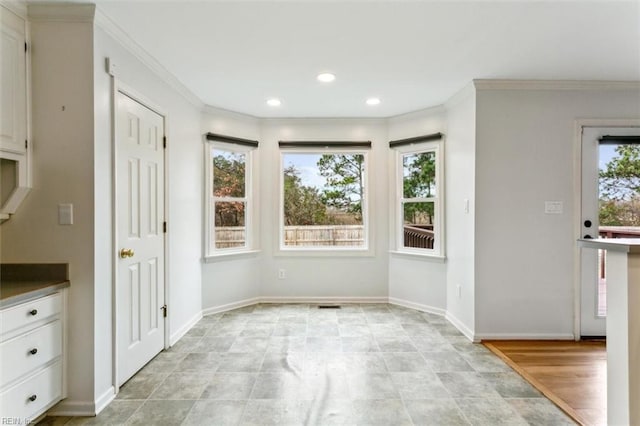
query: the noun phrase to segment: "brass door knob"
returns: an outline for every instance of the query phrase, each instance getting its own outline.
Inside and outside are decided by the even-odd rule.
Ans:
[[[124,248],[120,250],[120,254],[119,252],[121,258],[127,258],[132,257],[134,256],[134,252],[133,249],[126,249]]]

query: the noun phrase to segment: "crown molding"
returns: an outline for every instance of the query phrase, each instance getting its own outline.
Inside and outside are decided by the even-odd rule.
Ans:
[[[121,28],[110,18],[97,7],[95,15],[95,22],[96,26],[102,29],[154,73],[159,78],[177,92],[192,105],[202,111],[204,110],[205,106],[201,99],[190,90],[141,46],[136,42]]]
[[[631,90],[640,90],[640,81],[604,81],[582,80],[501,80],[477,79],[472,81],[474,86],[477,90]]]
[[[444,106],[446,110],[450,110],[466,100],[473,97],[476,92],[476,87],[473,81],[467,84],[461,89],[453,95],[445,102]]]
[[[28,19],[33,22],[55,22],[78,23],[93,23],[96,10],[95,4],[61,3],[53,3],[36,2],[27,4]]]
[[[223,117],[233,119],[248,121],[258,124],[262,118],[248,114],[238,112],[222,108],[209,105],[204,105],[203,109],[203,113],[219,117]]]
[[[414,120],[446,113],[446,111],[443,105],[436,105],[438,106],[429,107],[393,116],[388,117],[387,119],[390,123],[401,122],[408,120]]]
[[[372,125],[385,125],[389,122],[387,118],[369,117],[299,117],[284,118],[278,117],[276,118],[261,118],[260,121],[264,126],[279,125],[309,125],[326,124],[345,125],[362,124],[364,123]]]
[[[0,0],[0,6],[4,7],[13,13],[24,19],[28,18],[27,17],[27,4],[25,0]]]

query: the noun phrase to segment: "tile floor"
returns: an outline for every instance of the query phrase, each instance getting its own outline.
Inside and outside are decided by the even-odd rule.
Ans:
[[[344,304],[341,309],[322,309],[310,304],[261,304],[203,318],[174,346],[156,357],[122,387],[116,399],[95,418],[45,418],[42,425],[111,424],[144,425],[467,425],[574,425],[573,421],[483,346],[471,343],[442,317],[388,304]]]

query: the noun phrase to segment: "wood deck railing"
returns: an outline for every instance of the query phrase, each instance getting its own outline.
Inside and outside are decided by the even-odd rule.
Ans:
[[[404,225],[404,247],[419,248],[433,249],[434,241],[434,232],[431,225]]]
[[[599,226],[599,238],[640,238],[640,227],[616,226]],[[599,250],[599,276],[601,280],[605,280],[606,251]]]

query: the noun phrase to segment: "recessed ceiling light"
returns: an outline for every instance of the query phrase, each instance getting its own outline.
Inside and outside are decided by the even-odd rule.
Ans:
[[[267,100],[267,103],[269,106],[276,107],[281,105],[281,103],[280,99],[274,98],[272,98]]]
[[[330,82],[334,81],[336,77],[334,74],[330,73],[322,73],[317,76],[317,79],[322,82]]]
[[[366,104],[369,105],[377,105],[381,103],[381,100],[378,98],[377,98],[373,97],[375,98],[370,98],[366,100]]]

